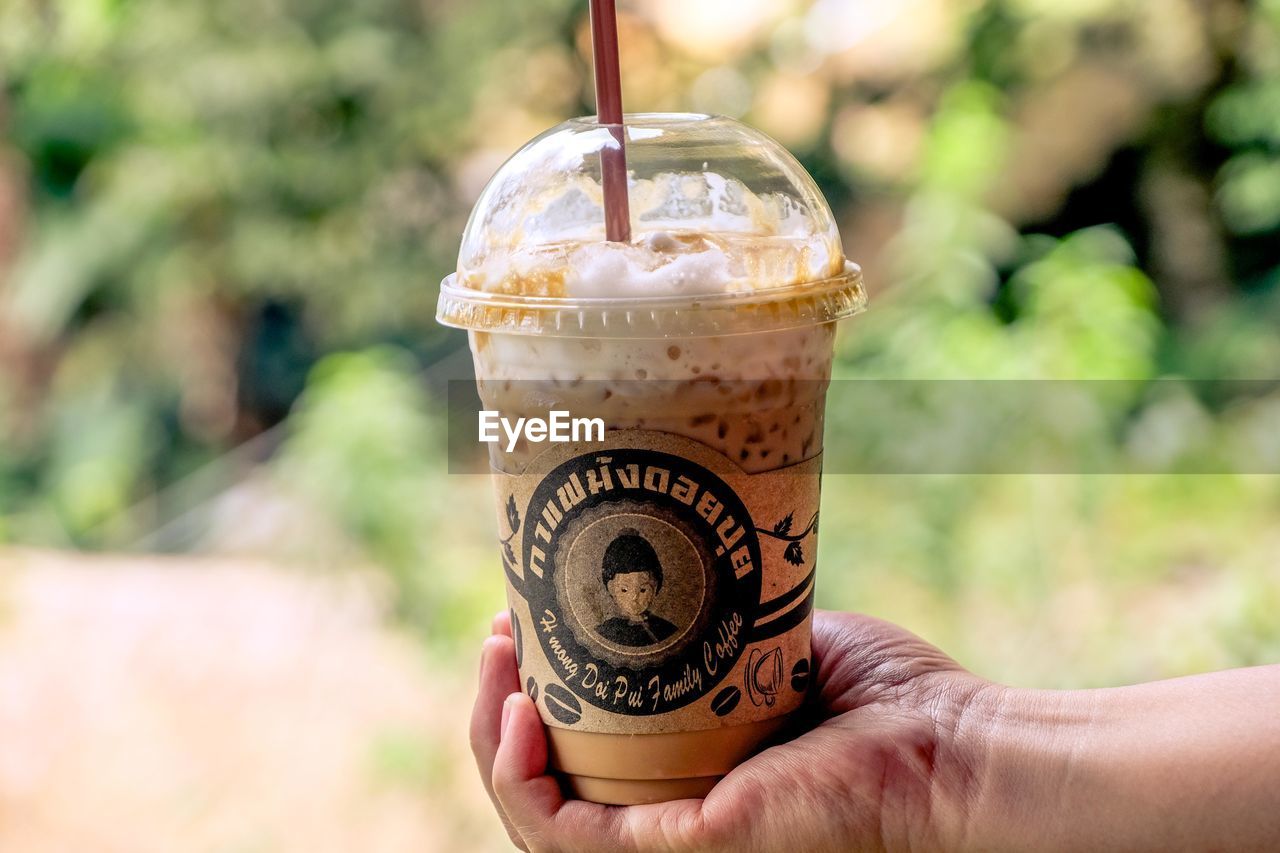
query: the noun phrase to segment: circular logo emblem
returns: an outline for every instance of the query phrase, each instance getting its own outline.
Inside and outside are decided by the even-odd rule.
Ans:
[[[684,458],[649,449],[620,449],[579,455],[560,464],[542,479],[531,497],[522,542],[525,590],[534,622],[530,627],[552,667],[574,695],[604,710],[631,715],[663,714],[702,698],[727,676],[743,653],[749,621],[760,599],[760,543],[746,506],[718,475]]]

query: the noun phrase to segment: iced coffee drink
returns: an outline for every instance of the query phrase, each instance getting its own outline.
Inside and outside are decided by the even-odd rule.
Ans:
[[[803,700],[808,681],[824,404],[837,320],[861,310],[865,300],[857,268],[845,260],[830,212],[810,178],[786,151],[760,133],[724,118],[661,115],[627,117],[632,239],[624,243],[605,240],[598,154],[613,138],[590,119],[571,121],[531,142],[499,171],[479,201],[465,235],[457,273],[442,285],[440,320],[468,329],[482,404],[512,420],[560,410],[605,421],[604,441],[492,446],[502,556],[522,682],[548,725],[552,763],[577,796],[601,802],[636,803],[702,795],[776,730]]]

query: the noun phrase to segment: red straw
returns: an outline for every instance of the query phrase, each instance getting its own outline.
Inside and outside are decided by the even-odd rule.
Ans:
[[[608,127],[618,145],[601,150],[601,158],[607,239],[612,242],[630,242],[631,236],[628,195],[626,156],[620,81],[618,39],[615,0],[591,0],[590,4],[598,123]]]

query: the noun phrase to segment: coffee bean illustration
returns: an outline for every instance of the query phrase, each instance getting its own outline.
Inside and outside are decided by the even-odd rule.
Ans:
[[[711,703],[712,710],[719,716],[725,716],[732,712],[738,704],[741,698],[741,692],[739,688],[731,686],[724,689],[715,696]]]
[[[581,705],[577,697],[561,685],[554,683],[550,683],[545,686],[544,703],[547,709],[556,720],[567,725],[573,725],[580,721],[581,715]]]
[[[521,624],[513,608],[510,612],[512,635],[515,648],[515,652],[517,667],[522,666],[523,657],[522,636]]]
[[[535,703],[537,702],[539,695],[539,689],[536,681],[532,675],[527,679],[526,688],[526,692]]]
[[[797,661],[792,669],[791,676],[791,685],[795,691],[803,693],[807,688],[809,681],[811,666],[809,659],[805,658]]]

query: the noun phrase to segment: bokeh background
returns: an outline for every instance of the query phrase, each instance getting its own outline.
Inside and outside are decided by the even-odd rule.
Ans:
[[[526,139],[569,116],[591,113],[586,3],[572,0],[3,0],[0,4],[0,849],[7,851],[379,851],[504,849],[471,764],[464,734],[479,641],[503,599],[487,481],[445,472],[443,383],[468,372],[465,338],[432,322],[437,283],[451,268],[469,207],[497,166]],[[1034,687],[1108,685],[1280,659],[1280,478],[1280,404],[1280,393],[1243,382],[1280,376],[1280,2],[1228,0],[620,0],[624,96],[628,111],[695,110],[738,116],[783,141],[818,179],[872,288],[872,310],[843,328],[838,370],[844,378],[1126,379],[1122,393],[1098,395],[1113,430],[1097,439],[1167,469],[1162,475],[834,476],[825,479],[819,603],[901,621],[988,677]]]

